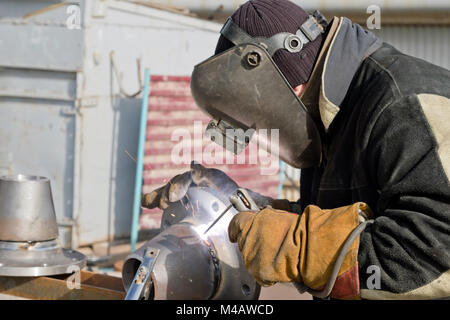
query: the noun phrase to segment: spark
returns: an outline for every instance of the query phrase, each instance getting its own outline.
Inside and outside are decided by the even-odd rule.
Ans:
[[[124,150],[125,152],[130,158],[131,159],[136,163],[138,161],[126,150]]]
[[[204,224],[196,226],[194,226],[193,229],[203,241],[208,242],[208,237],[206,233],[205,235],[205,230],[206,230],[208,226]]]

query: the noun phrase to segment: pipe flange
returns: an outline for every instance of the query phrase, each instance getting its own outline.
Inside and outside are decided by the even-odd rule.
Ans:
[[[61,248],[57,240],[49,240],[51,241],[33,242],[20,242],[0,241],[0,276],[34,277],[41,276],[47,276],[71,273],[78,269],[81,270],[86,264],[86,257],[82,254],[73,250]]]

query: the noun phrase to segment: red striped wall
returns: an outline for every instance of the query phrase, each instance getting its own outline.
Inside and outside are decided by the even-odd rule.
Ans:
[[[194,138],[194,121],[202,121],[202,134],[209,120],[207,116],[201,112],[194,102],[190,92],[190,77],[178,76],[151,76],[148,117],[146,137],[143,180],[144,180],[143,192],[147,193],[165,184],[175,175],[189,170],[189,163],[183,164],[175,164],[172,160],[171,154],[174,146],[179,142],[171,140],[174,130],[181,128],[188,130]],[[235,164],[238,162],[233,160],[233,164],[205,165],[209,167],[213,167],[223,170],[240,185],[269,196],[276,197],[279,180],[278,174],[268,175],[261,175],[261,166],[257,164],[250,164],[247,156],[245,164]],[[140,222],[142,228],[158,228],[160,223],[161,211],[157,209],[149,210],[144,208]],[[200,140],[194,140],[194,144],[198,145],[197,150],[201,151],[206,145],[211,143],[207,136]]]

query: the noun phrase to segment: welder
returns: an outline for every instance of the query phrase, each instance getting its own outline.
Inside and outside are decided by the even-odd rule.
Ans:
[[[270,198],[253,192],[249,193],[262,210],[238,213],[229,224],[229,237],[232,242],[237,242],[247,269],[261,285],[268,286],[280,282],[291,282],[320,297],[328,289],[325,296],[337,299],[438,299],[450,297],[450,71],[425,61],[402,53],[373,34],[344,17],[334,17],[329,23],[317,12],[309,14],[292,2],[285,0],[251,0],[240,6],[223,27],[214,56],[196,66],[192,75],[191,90],[197,105],[214,119],[215,127],[243,129],[279,128],[279,155],[282,160],[301,170],[300,199],[296,202]],[[180,200],[191,184],[210,186],[232,192],[239,186],[223,172],[194,163],[189,171],[175,177],[166,185],[143,196],[143,206],[150,208],[166,208],[169,203]]]

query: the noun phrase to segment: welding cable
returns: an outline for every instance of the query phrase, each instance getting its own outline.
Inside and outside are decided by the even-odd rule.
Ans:
[[[369,220],[361,223],[351,232],[349,236],[346,240],[342,248],[339,253],[338,257],[333,267],[330,277],[327,282],[323,290],[320,291],[314,290],[308,287],[303,283],[294,283],[294,285],[300,293],[307,292],[316,297],[320,298],[325,299],[329,297],[336,281],[339,271],[347,253],[351,246],[355,240],[362,232],[366,228],[368,224],[372,224],[375,220]]]

